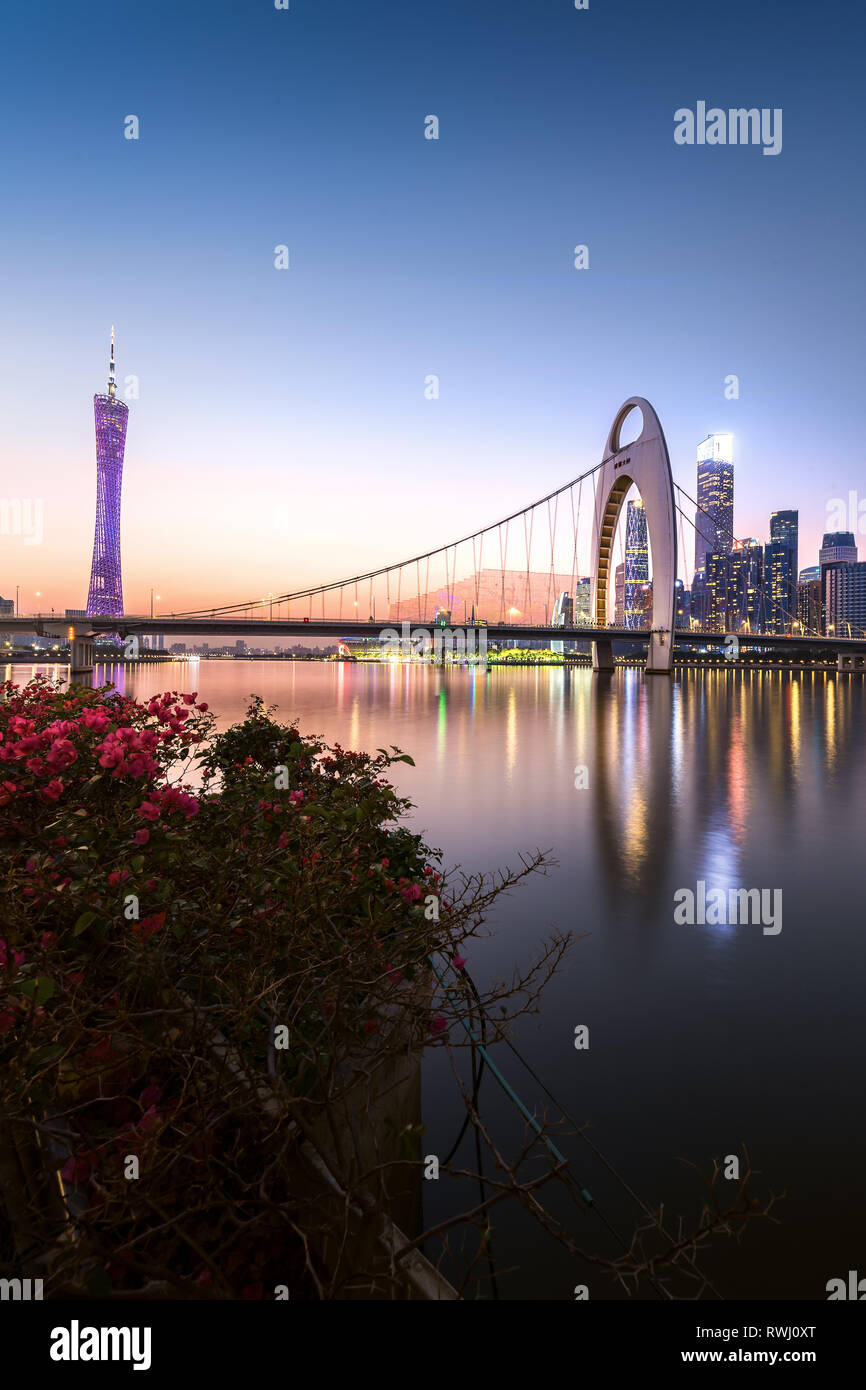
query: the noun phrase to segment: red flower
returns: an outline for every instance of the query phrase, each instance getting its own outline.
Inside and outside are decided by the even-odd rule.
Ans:
[[[434,1015],[431,1020],[431,1032],[435,1034],[441,1034],[447,1027],[447,1021],[440,1015]]]
[[[133,837],[135,844],[142,845],[148,843],[150,836],[150,832],[145,828],[139,829],[141,830],[136,831]]]
[[[56,801],[63,791],[63,783],[58,779],[53,779],[41,790],[41,795],[49,800]]]
[[[139,816],[152,822],[159,819],[160,813],[159,807],[150,802],[145,801],[136,809]]]
[[[164,925],[166,913],[162,913],[154,914],[146,917],[137,922],[132,922],[132,930],[134,934],[146,940],[157,932],[161,930]]]
[[[91,1171],[91,1164],[89,1159],[83,1156],[69,1158],[61,1171],[61,1175],[65,1182],[73,1186],[77,1186],[86,1181]]]

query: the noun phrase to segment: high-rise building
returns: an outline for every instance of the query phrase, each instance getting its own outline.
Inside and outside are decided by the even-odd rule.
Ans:
[[[725,552],[708,552],[705,557],[704,586],[704,609],[703,626],[710,632],[724,632],[729,630],[730,597],[729,592],[730,581],[729,558]]]
[[[577,578],[575,592],[574,615],[575,625],[589,625],[591,617],[591,577]]]
[[[614,590],[615,601],[614,624],[620,626],[625,626],[625,563],[621,562],[615,569]]]
[[[705,570],[705,558],[708,553],[730,553],[733,543],[734,472],[732,438],[731,434],[710,434],[697,448],[697,510],[695,520],[695,571]]]
[[[819,552],[819,565],[841,562],[848,563],[856,563],[858,556],[854,535],[851,531],[827,533],[823,535],[821,548]]]
[[[558,596],[554,605],[551,625],[555,627],[572,627],[574,620],[574,601],[568,590],[563,590]],[[569,652],[575,647],[574,642],[552,641],[550,645],[552,651],[560,653]]]
[[[866,562],[839,563],[822,566],[824,573],[824,602],[826,621],[826,631],[829,635],[858,637],[866,635]]]
[[[822,610],[821,631],[827,633],[830,620],[826,604],[827,582],[827,574],[830,567],[857,562],[858,552],[853,532],[829,532],[823,535],[819,556]]]
[[[97,467],[96,517],[92,566],[86,611],[88,616],[119,616],[123,614],[120,530],[121,491],[128,409],[127,405],[116,397],[114,346],[114,331],[112,327],[108,394],[94,395]]]
[[[737,542],[729,558],[729,630],[753,632],[765,630],[766,612],[764,598],[764,546],[756,539],[750,538]]]
[[[637,620],[632,626],[645,629],[651,628],[653,608],[653,581],[649,580],[638,587],[637,601]]]
[[[822,632],[822,598],[821,594],[820,565],[801,571],[797,589],[797,616],[800,632],[804,635],[814,635]]]
[[[776,634],[791,632],[797,619],[798,533],[798,513],[795,509],[771,513],[770,524],[770,539],[765,548],[764,573],[764,586],[766,597],[766,631]]]
[[[706,626],[707,608],[706,579],[705,567],[694,572],[692,583],[690,602],[690,626],[694,629],[702,629]]]
[[[625,625],[629,628],[641,628],[645,626],[642,591],[649,580],[648,540],[646,515],[642,500],[628,501],[626,526],[624,608]]]

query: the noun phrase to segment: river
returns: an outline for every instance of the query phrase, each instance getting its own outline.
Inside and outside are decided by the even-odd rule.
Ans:
[[[758,1195],[787,1194],[774,1211],[779,1223],[755,1222],[740,1244],[724,1240],[706,1268],[726,1298],[824,1299],[827,1280],[866,1269],[864,1230],[864,898],[860,864],[866,857],[866,680],[832,673],[688,668],[671,680],[624,668],[608,678],[569,668],[472,669],[313,662],[205,661],[112,669],[109,676],[138,699],[163,689],[198,690],[224,726],[241,716],[250,692],[278,705],[280,717],[353,749],[398,744],[417,764],[395,766],[392,780],[415,803],[414,824],[451,864],[474,871],[518,864],[521,851],[550,850],[558,865],[501,900],[489,936],[472,947],[468,966],[479,984],[511,973],[555,926],[580,936],[534,1017],[520,1021],[513,1041],[624,1178],[651,1206],[664,1199],[668,1224],[699,1209],[703,1190],[695,1170],[749,1145]],[[587,1282],[592,1299],[623,1296],[607,1275],[579,1263],[507,1203],[496,1211],[494,1245],[498,1264],[518,1267],[498,1280],[502,1298],[572,1299],[575,1284]],[[711,888],[760,888],[782,893],[775,925],[681,925],[674,919],[674,894],[701,882]],[[424,1153],[447,1153],[460,1126],[461,1105],[441,1048],[424,1065]],[[622,1232],[631,1233],[636,1215],[624,1191],[577,1138],[562,1144],[605,1216]],[[488,1076],[482,1091],[482,1112],[506,1147],[520,1140],[512,1106]],[[545,1106],[540,1088],[502,1048],[496,1060],[531,1111]],[[560,1208],[578,1242],[594,1252],[612,1249],[593,1216]],[[425,1184],[425,1220],[432,1225],[453,1210],[454,1184],[443,1179]],[[589,1048],[574,1048],[577,1025],[588,1026]],[[457,1157],[469,1167],[474,1156],[466,1145]],[[730,1198],[735,1183],[721,1179],[720,1192]]]

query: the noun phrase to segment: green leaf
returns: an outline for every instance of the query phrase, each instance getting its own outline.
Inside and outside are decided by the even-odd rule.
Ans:
[[[88,909],[81,914],[77,920],[73,929],[73,937],[78,937],[96,918],[98,914],[94,911]]]
[[[38,977],[17,983],[15,987],[28,998],[34,999],[37,1005],[43,1004],[54,995],[55,988],[54,981],[47,977]]]

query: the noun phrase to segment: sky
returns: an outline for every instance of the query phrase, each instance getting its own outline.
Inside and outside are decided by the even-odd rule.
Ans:
[[[292,0],[286,11],[265,0],[153,0],[146,5],[44,3],[4,9],[0,42],[3,216],[0,233],[0,498],[42,502],[44,535],[0,534],[0,595],[20,594],[20,611],[85,605],[93,539],[95,464],[92,394],[106,389],[109,330],[115,324],[120,394],[134,375],[124,471],[122,538],[126,611],[147,612],[152,587],[166,613],[287,591],[399,560],[496,520],[595,465],[620,402],[642,394],[659,412],[677,482],[695,495],[695,446],[712,430],[734,434],[736,534],[767,539],[771,510],[800,508],[800,566],[813,563],[835,498],[864,500],[860,553],[866,557],[866,472],[858,422],[864,364],[862,12],[857,4],[734,0],[724,5],[595,0],[581,12],[568,0]],[[783,109],[782,153],[767,157],[759,146],[675,145],[675,110],[708,106]],[[574,269],[574,246],[589,247],[589,268]],[[439,117],[439,140],[424,139],[426,116]],[[278,245],[289,247],[289,270],[274,268]],[[139,118],[139,139],[123,138],[128,115]],[[439,399],[425,399],[427,376],[439,377]],[[726,399],[725,380],[734,375],[740,396]]]

